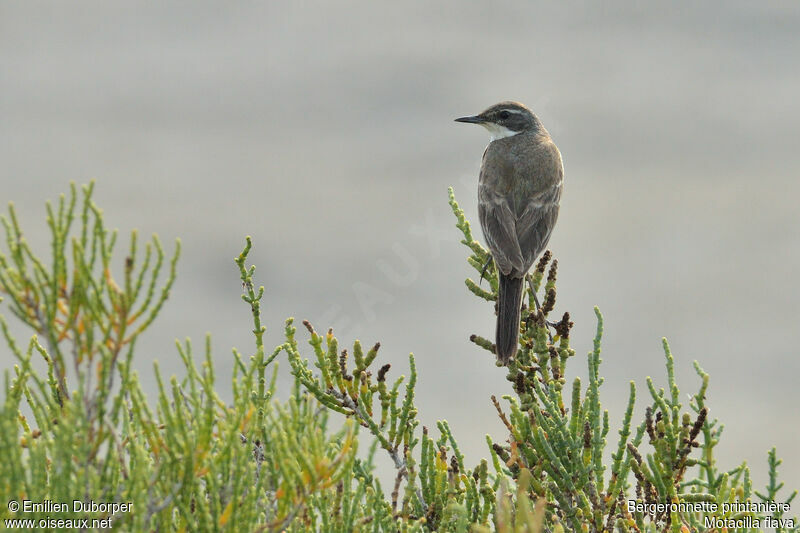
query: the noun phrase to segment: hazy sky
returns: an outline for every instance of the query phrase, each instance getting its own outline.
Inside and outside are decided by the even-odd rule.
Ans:
[[[333,324],[344,343],[382,341],[381,357],[393,364],[392,374],[407,373],[407,354],[414,351],[419,369],[418,406],[425,425],[448,419],[471,465],[486,455],[484,435],[504,436],[488,396],[508,392],[503,371],[467,340],[471,333],[493,335],[493,308],[467,292],[462,279],[471,275],[447,201],[447,187],[452,185],[477,234],[476,185],[480,157],[489,138],[482,129],[452,122],[506,98],[525,102],[539,115],[562,151],[567,176],[560,219],[549,245],[560,261],[558,312],[569,310],[576,322],[569,375],[583,374],[594,331],[593,305],[606,314],[602,399],[618,425],[631,379],[637,383],[642,413],[648,375],[665,385],[661,336],[670,338],[683,395],[696,392],[695,359],[710,373],[709,408],[727,426],[717,455],[725,469],[747,459],[758,487],[766,482],[766,450],[777,444],[787,485],[800,486],[800,393],[797,389],[800,245],[798,125],[800,121],[800,8],[793,2],[671,2],[660,7],[647,3],[419,2],[384,3],[236,2],[82,3],[2,2],[0,15],[0,200],[15,202],[29,239],[47,251],[43,202],[67,190],[69,181],[97,180],[96,197],[112,227],[184,240],[179,279],[162,315],[139,344],[137,367],[148,377],[155,358],[167,374],[181,370],[173,339],[212,333],[221,390],[227,388],[232,346],[251,351],[250,319],[232,259],[252,234],[258,282],[266,285],[265,318],[268,344],[280,344],[284,317],[308,318],[321,330]],[[0,346],[2,367],[13,363],[7,349]]]

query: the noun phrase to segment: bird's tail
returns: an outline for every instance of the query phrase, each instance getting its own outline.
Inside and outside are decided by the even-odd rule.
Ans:
[[[502,364],[507,365],[510,358],[514,356],[517,352],[520,323],[521,306],[524,278],[517,278],[501,274],[500,272],[498,292],[498,309],[496,331],[496,354],[498,359]]]

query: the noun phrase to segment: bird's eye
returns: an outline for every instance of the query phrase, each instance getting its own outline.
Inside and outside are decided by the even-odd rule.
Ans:
[[[502,119],[508,119],[510,115],[511,114],[507,111],[502,111],[499,113],[499,117]]]

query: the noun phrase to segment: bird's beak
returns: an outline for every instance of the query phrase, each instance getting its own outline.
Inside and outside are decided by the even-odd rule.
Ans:
[[[463,117],[455,119],[456,122],[468,123],[477,124],[481,124],[486,121],[480,116],[478,115],[474,115],[476,116],[471,116]]]

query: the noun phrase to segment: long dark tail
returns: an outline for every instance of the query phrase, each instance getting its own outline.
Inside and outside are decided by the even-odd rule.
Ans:
[[[498,309],[496,331],[496,354],[499,361],[506,366],[510,358],[514,356],[517,352],[520,323],[521,306],[524,278],[517,278],[504,275],[500,272],[498,291]]]

